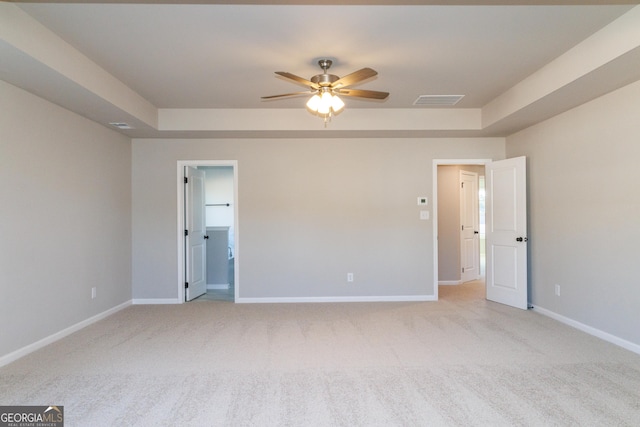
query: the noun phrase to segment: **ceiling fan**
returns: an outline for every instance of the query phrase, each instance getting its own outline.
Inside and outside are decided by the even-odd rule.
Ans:
[[[364,68],[340,78],[327,72],[332,65],[332,61],[328,59],[320,59],[317,64],[322,68],[323,73],[314,76],[309,80],[287,72],[277,71],[276,74],[299,84],[309,87],[310,91],[300,92],[296,92],[278,95],[268,96],[263,96],[262,100],[270,100],[288,97],[312,94],[312,98],[306,103],[307,107],[310,111],[323,117],[326,123],[331,116],[341,111],[344,107],[344,103],[337,95],[380,100],[385,99],[389,96],[389,92],[384,92],[369,90],[351,89],[347,88],[379,74],[371,68]]]

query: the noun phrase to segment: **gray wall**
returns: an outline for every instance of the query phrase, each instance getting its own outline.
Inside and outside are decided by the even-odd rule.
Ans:
[[[507,157],[528,156],[530,265],[531,301],[535,305],[640,345],[640,268],[638,244],[640,237],[640,190],[636,178],[640,181],[640,81],[507,138]],[[561,296],[554,295],[554,284],[561,285]]]
[[[8,84],[0,81],[0,193],[2,221],[0,225],[0,317],[2,332],[0,343],[0,356],[6,355],[125,302],[131,300],[131,146],[128,138]],[[97,287],[97,299],[91,299],[91,289]]]
[[[438,167],[438,271],[438,279],[441,281],[456,281],[460,280],[460,216],[459,212],[460,198],[458,186],[459,184],[459,166],[455,165],[443,165]]]
[[[239,213],[238,236],[240,298],[399,296],[433,295],[433,225],[431,221],[419,221],[418,196],[432,197],[432,159],[437,158],[504,158],[504,138],[448,139],[428,139],[200,140],[133,140],[133,298],[177,298],[177,160],[238,160]],[[354,272],[354,283],[346,283],[347,272]]]

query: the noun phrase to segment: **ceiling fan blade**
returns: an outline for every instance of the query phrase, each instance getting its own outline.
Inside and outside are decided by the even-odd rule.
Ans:
[[[304,95],[310,95],[316,93],[313,91],[306,91],[304,92],[296,92],[284,94],[268,96],[264,96],[260,98],[264,100],[277,99],[287,97],[299,96]]]
[[[314,89],[319,89],[320,86],[316,83],[312,82],[308,80],[293,74],[287,72],[277,71],[276,74],[288,79],[292,80],[297,83],[310,87]]]
[[[340,89],[335,92],[340,95],[357,97],[375,99],[385,99],[389,96],[388,92],[375,91],[369,90],[347,89]]]
[[[338,88],[350,86],[367,79],[376,76],[378,73],[374,70],[370,68],[364,68],[341,78],[331,84],[331,88]]]

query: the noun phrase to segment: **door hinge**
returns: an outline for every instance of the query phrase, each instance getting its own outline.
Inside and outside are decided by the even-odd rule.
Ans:
[[[188,182],[188,178],[186,177],[184,177],[184,184],[187,184]]]
[[[189,283],[187,282],[185,282],[185,288],[186,290],[189,286]]]
[[[184,235],[187,236],[189,235],[188,230],[185,230],[185,231]]]
[[[464,188],[464,182],[461,183],[461,188]]]
[[[463,274],[465,270],[463,266],[462,271]]]

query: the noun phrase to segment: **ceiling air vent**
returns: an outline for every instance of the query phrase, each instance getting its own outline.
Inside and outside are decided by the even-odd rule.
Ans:
[[[420,95],[412,105],[425,106],[436,106],[440,107],[445,106],[453,106],[457,104],[465,95]]]
[[[122,122],[111,122],[110,125],[123,130],[130,129],[134,129],[129,124]]]

